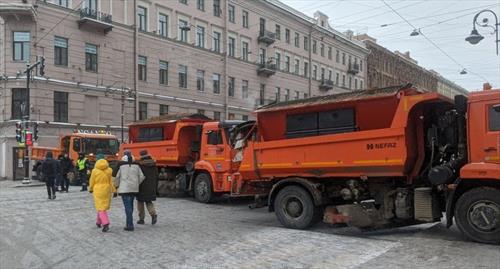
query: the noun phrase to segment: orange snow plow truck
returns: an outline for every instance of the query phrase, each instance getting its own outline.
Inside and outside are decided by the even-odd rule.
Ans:
[[[321,220],[331,224],[344,224],[367,229],[401,226],[441,221],[443,211],[450,227],[454,216],[458,228],[470,239],[486,243],[500,243],[500,89],[474,92],[467,97],[457,95],[454,101],[434,92],[425,92],[409,86],[352,92],[267,105],[256,111],[256,122],[243,123],[235,128],[231,136],[233,155],[232,165],[240,168],[231,176],[231,194],[241,194],[256,186],[267,189],[267,196],[264,201],[285,227],[304,229]]]
[[[192,115],[186,114],[172,114],[133,123],[129,125],[129,143],[121,145],[120,152],[121,157],[124,151],[130,151],[135,158],[139,158],[141,150],[147,150],[149,154],[156,162],[159,173],[158,194],[162,196],[179,196],[187,193],[193,195],[198,201],[206,203],[213,201],[217,195],[228,194],[230,190],[230,178],[234,171],[231,162],[233,154],[229,141],[229,135],[232,128],[243,122],[233,120],[220,122],[212,120],[202,115],[196,114]],[[248,189],[245,195],[250,196],[257,194],[256,190]]]

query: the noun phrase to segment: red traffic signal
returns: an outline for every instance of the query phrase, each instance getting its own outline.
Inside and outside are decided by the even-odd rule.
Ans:
[[[25,142],[27,146],[32,146],[33,144],[33,136],[31,132],[26,132],[25,137]]]

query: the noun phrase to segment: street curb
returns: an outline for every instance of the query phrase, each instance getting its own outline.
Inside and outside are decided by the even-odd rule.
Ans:
[[[32,183],[28,184],[22,184],[14,186],[12,187],[17,188],[21,188],[34,187],[45,186],[45,184],[43,183]]]

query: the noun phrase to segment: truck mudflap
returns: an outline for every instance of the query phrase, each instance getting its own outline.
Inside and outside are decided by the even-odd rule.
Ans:
[[[445,211],[446,219],[446,227],[449,228],[453,225],[454,209],[456,200],[457,200],[455,195],[456,193],[456,187],[460,185],[461,180],[460,179],[456,179],[453,184],[453,188],[448,188],[448,191],[446,195],[446,213]]]

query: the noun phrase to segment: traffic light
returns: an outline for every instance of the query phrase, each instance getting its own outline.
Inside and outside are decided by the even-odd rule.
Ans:
[[[44,72],[45,66],[45,58],[46,57],[42,56],[40,62],[40,67],[39,72],[40,76],[44,76],[45,74],[45,70]]]
[[[22,131],[23,133],[23,127],[21,122],[16,122],[16,141],[19,143],[23,143],[23,136]]]
[[[26,142],[25,141],[26,145],[27,146],[32,146],[33,144],[33,134],[31,132],[27,131],[26,131],[25,135],[26,139],[25,138]]]
[[[33,141],[37,141],[39,137],[38,134],[38,124],[39,123],[35,122],[33,124]]]

